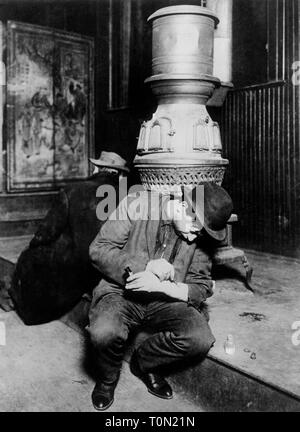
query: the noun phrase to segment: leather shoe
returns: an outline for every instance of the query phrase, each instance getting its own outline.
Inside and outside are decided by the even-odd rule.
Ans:
[[[95,386],[91,396],[93,405],[95,409],[99,411],[103,411],[109,408],[112,404],[114,400],[114,391],[116,386],[116,382],[115,382],[111,384],[106,384],[102,382],[98,381]]]
[[[137,357],[135,351],[131,359],[130,365],[130,369],[133,374],[143,381],[147,388],[150,393],[158,397],[165,399],[172,399],[173,396],[172,389],[165,379],[160,375],[156,373],[151,372],[143,372],[140,368]]]

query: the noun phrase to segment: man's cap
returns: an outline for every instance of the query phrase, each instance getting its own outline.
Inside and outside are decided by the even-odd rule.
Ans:
[[[226,225],[233,211],[233,203],[231,198],[225,189],[218,185],[210,182],[207,182],[202,185],[196,186],[191,189],[184,188],[183,193],[183,199],[190,205],[194,212],[196,217],[196,221],[201,225],[212,238],[221,241],[225,239],[226,235]]]
[[[101,167],[106,167],[127,172],[131,171],[130,170],[126,165],[126,160],[124,159],[118,154],[114,152],[104,151],[102,151],[99,158],[97,159],[89,158],[90,162],[96,166]]]

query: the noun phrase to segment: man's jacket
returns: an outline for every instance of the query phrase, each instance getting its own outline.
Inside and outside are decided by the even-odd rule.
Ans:
[[[122,201],[116,210],[105,223],[90,246],[90,256],[94,265],[104,276],[97,289],[97,295],[102,296],[114,290],[123,289],[125,284],[124,273],[125,268],[129,266],[134,273],[144,271],[149,260],[154,258],[155,245],[162,211],[158,206],[159,194],[155,192],[145,192],[130,195]],[[173,261],[173,265],[175,269],[175,282],[183,282],[188,284],[188,291],[189,303],[199,310],[206,298],[212,295],[211,264],[209,253],[200,245],[201,241],[190,243],[182,239]],[[161,208],[165,205],[167,197],[163,197]]]

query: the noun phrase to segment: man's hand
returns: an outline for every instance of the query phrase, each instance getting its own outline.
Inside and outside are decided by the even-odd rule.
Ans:
[[[133,275],[128,277],[126,282],[125,289],[135,291],[158,292],[162,292],[162,285],[159,279],[155,274],[150,271],[145,271],[143,272],[139,272]]]
[[[150,260],[146,266],[146,270],[147,272],[151,272],[158,277],[160,281],[168,280],[173,281],[174,279],[174,275],[175,271],[173,265],[164,259],[156,259],[154,260]]]
[[[188,299],[188,285],[181,283],[176,284],[176,283],[169,281],[160,281],[153,273],[148,271],[143,271],[145,272],[140,272],[128,277],[125,289],[135,291],[158,292],[163,293],[170,297],[186,302]]]

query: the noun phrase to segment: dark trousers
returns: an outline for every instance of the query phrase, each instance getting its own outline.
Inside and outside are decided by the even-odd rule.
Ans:
[[[193,307],[184,302],[163,300],[147,301],[138,300],[132,297],[125,298],[122,291],[118,293],[109,293],[100,298],[94,298],[89,314],[90,324],[87,329],[89,331],[92,343],[95,349],[99,378],[102,382],[111,383],[117,379],[120,371],[129,334],[133,331],[143,327],[150,328],[153,334],[141,343],[136,350],[140,367],[145,372],[154,371],[158,368],[181,360],[200,355],[206,355],[215,340],[204,314]]]

